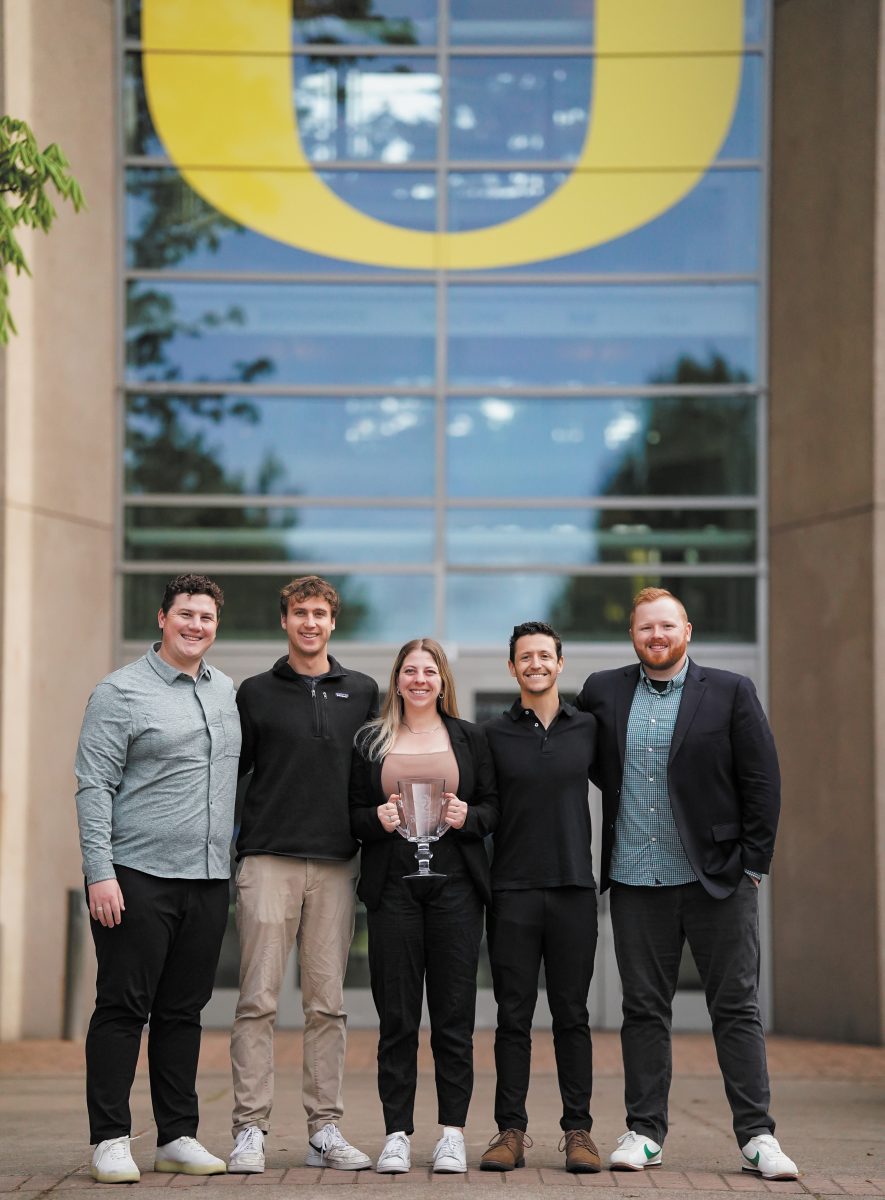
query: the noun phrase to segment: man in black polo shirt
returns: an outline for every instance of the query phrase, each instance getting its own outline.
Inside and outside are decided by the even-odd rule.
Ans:
[[[488,920],[489,951],[498,1013],[495,1047],[497,1077],[495,1117],[499,1131],[480,1160],[482,1170],[507,1171],[523,1166],[527,1124],[526,1099],[529,1085],[532,1019],[537,999],[540,964],[544,963],[563,1113],[561,1120],[568,1172],[599,1172],[601,1159],[591,1137],[592,1047],[587,1005],[597,939],[596,886],[592,870],[588,775],[594,757],[596,721],[560,700],[557,681],[563,666],[561,639],[550,626],[538,621],[515,626],[510,642],[508,667],[521,692],[511,709],[485,726],[496,768],[501,817],[494,839],[492,874],[493,905]]]

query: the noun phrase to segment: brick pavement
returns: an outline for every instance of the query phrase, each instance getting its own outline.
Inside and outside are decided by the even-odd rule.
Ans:
[[[265,1175],[198,1178],[144,1173],[137,1188],[203,1189],[204,1200],[212,1200],[231,1190],[262,1188],[283,1200],[316,1200],[333,1188],[396,1189],[401,1199],[464,1192],[474,1200],[514,1193],[521,1196],[548,1195],[566,1200],[587,1189],[605,1189],[609,1196],[648,1196],[660,1191],[697,1200],[722,1200],[736,1192],[757,1197],[779,1192],[827,1197],[885,1196],[885,1048],[831,1045],[777,1037],[768,1039],[776,1112],[782,1144],[805,1170],[799,1181],[774,1183],[740,1171],[710,1036],[681,1034],[674,1039],[674,1079],[665,1166],[655,1171],[572,1176],[563,1170],[557,1123],[558,1099],[549,1032],[536,1034],[529,1106],[530,1126],[535,1142],[526,1169],[498,1176],[475,1168],[492,1130],[491,1114],[494,1080],[491,1034],[484,1030],[476,1036],[476,1085],[468,1135],[468,1176],[433,1176],[425,1164],[437,1134],[430,1054],[423,1038],[412,1171],[404,1177],[303,1168],[304,1135],[300,1096],[300,1034],[287,1031],[277,1036],[278,1086]],[[59,1042],[0,1044],[0,1192],[28,1200],[64,1193],[109,1196],[87,1175],[88,1155],[82,1094],[82,1046]],[[374,1078],[375,1034],[356,1030],[349,1038],[345,1084],[345,1135],[374,1155],[384,1140]],[[201,1139],[218,1154],[229,1148],[230,1082],[225,1034],[206,1034],[200,1074]],[[617,1035],[595,1034],[594,1136],[605,1155],[623,1129],[621,1068]],[[142,1137],[133,1143],[136,1160],[146,1169],[152,1161],[151,1121],[145,1071],[140,1068],[133,1094],[133,1121]]]
[[[303,1188],[354,1186],[376,1188],[395,1187],[402,1194],[415,1188],[430,1187],[435,1189],[486,1188],[513,1190],[524,1196],[552,1187],[607,1189],[626,1194],[662,1191],[689,1195],[736,1192],[766,1196],[772,1192],[824,1196],[885,1196],[885,1177],[803,1175],[798,1181],[767,1181],[751,1174],[669,1171],[664,1168],[639,1173],[602,1171],[599,1175],[570,1176],[563,1169],[527,1168],[507,1174],[490,1174],[471,1167],[466,1176],[434,1176],[428,1167],[420,1167],[403,1176],[379,1175],[373,1171],[357,1172],[326,1171],[303,1168],[280,1169],[263,1176],[234,1175],[208,1178],[145,1172],[135,1190],[146,1187],[201,1188],[208,1192],[204,1200],[227,1193],[231,1188],[267,1188],[300,1192]],[[97,1185],[82,1166],[69,1175],[0,1175],[0,1193],[28,1197],[71,1192],[110,1196],[107,1186]]]

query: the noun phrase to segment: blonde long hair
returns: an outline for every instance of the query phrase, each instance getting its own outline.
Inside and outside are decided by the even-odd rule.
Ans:
[[[425,651],[431,655],[439,671],[442,687],[437,702],[438,712],[455,718],[459,717],[454,680],[445,652],[440,644],[432,638],[418,638],[410,641],[401,647],[394,662],[387,692],[379,717],[363,725],[355,736],[355,745],[370,762],[382,759],[391,751],[403,722],[404,703],[397,690],[397,679],[406,658],[414,651]]]

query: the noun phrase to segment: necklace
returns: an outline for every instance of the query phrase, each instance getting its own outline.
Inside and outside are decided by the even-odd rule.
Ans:
[[[425,735],[433,733],[444,727],[441,722],[436,726],[428,730],[415,730],[403,719],[402,723],[409,732],[415,735]]]

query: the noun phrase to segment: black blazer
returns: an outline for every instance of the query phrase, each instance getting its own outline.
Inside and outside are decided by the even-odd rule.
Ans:
[[[484,731],[479,726],[442,714],[459,770],[458,797],[470,806],[465,824],[460,830],[450,829],[444,837],[454,839],[459,846],[469,873],[485,905],[491,906],[491,893],[489,860],[483,840],[497,825],[499,811],[493,762]],[[362,844],[360,877],[357,893],[368,909],[377,909],[388,873],[391,848],[400,837],[399,833],[386,831],[378,819],[376,808],[387,799],[381,788],[382,761],[369,762],[357,749],[353,754],[350,793],[350,816],[352,833]]]
[[[767,874],[773,853],[780,807],[780,774],[773,736],[751,680],[736,673],[701,667],[690,660],[669,754],[668,787],[671,809],[689,862],[706,891],[715,898],[723,898],[735,891],[745,868]],[[586,681],[576,700],[578,708],[595,714],[598,723],[596,760],[590,776],[603,793],[602,891],[608,887],[614,828],[619,809],[629,713],[639,676],[639,663],[628,667],[594,673]]]

